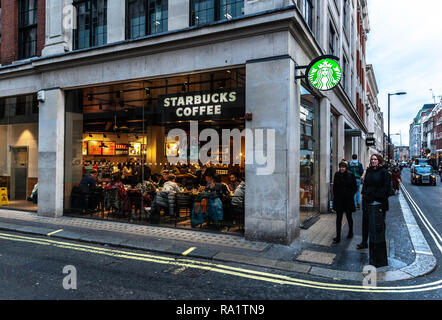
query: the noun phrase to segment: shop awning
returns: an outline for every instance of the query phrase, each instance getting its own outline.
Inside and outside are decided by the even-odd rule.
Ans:
[[[345,129],[345,134],[346,136],[357,137],[362,137],[362,131],[359,129]]]

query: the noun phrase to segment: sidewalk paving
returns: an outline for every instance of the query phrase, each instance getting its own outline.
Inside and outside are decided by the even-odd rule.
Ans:
[[[345,217],[340,244],[332,244],[332,240],[335,236],[335,214],[323,214],[318,221],[306,230],[301,229],[300,235],[290,246],[248,241],[239,236],[219,233],[108,221],[69,217],[52,218],[37,216],[35,213],[0,209],[0,230],[10,231],[111,246],[121,248],[141,250],[173,255],[207,259],[221,262],[236,263],[312,275],[337,280],[363,281],[364,276],[362,272],[369,260],[368,249],[357,251],[356,246],[361,240],[361,227],[362,213],[360,209],[353,214],[354,224],[354,239],[346,239],[347,228]],[[436,261],[411,212],[403,196],[399,195],[390,198],[390,208],[386,220],[386,232],[389,266],[377,269],[378,281],[392,281],[410,279],[427,274],[435,268]]]

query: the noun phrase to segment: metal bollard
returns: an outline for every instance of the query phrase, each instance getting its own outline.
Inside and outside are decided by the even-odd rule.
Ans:
[[[376,201],[368,205],[369,221],[369,258],[370,264],[378,268],[384,266],[388,266],[388,261],[386,244],[385,235],[385,221],[384,216],[382,210],[382,204]]]

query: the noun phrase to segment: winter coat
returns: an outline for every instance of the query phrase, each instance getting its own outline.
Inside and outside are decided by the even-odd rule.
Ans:
[[[363,200],[366,204],[375,201],[379,202],[383,204],[383,211],[388,211],[389,207],[388,200],[392,187],[391,180],[391,176],[386,167],[380,167],[376,169],[370,166],[366,171],[362,190]]]
[[[393,188],[396,190],[399,190],[400,185],[401,177],[400,171],[393,171],[391,175],[392,179]]]
[[[237,188],[235,190],[234,195],[231,202],[232,205],[238,207],[244,207],[245,188],[245,183],[243,182],[241,182]]]
[[[196,226],[202,224],[204,221],[209,220],[215,223],[220,223],[223,219],[223,206],[221,201],[216,193],[212,192],[201,192],[196,198],[193,207],[191,215],[191,226],[195,227]]]
[[[335,173],[333,183],[333,193],[334,197],[333,204],[333,209],[337,212],[345,212],[350,213],[356,211],[354,199],[354,195],[357,190],[357,184],[355,176],[351,172],[345,171],[344,173],[338,172]]]

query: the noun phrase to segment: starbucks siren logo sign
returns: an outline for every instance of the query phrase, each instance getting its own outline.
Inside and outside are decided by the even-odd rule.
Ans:
[[[331,59],[322,59],[313,64],[313,66],[309,69],[308,74],[308,78],[311,85],[315,88],[322,91],[326,91],[332,89],[339,84],[342,74],[341,68],[337,62]]]

